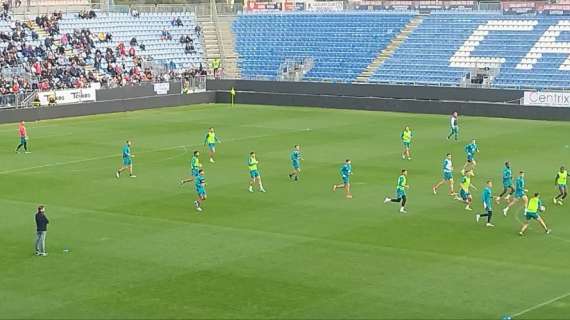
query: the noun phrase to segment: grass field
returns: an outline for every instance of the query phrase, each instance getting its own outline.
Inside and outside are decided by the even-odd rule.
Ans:
[[[461,142],[447,141],[448,117],[440,116],[287,107],[204,105],[28,123],[32,154],[15,154],[17,125],[0,125],[0,219],[0,318],[425,318],[440,319],[479,318],[498,319],[507,314],[519,319],[570,318],[570,214],[567,208],[552,205],[553,179],[560,165],[569,160],[569,123],[477,118],[461,118]],[[541,191],[548,207],[544,216],[554,233],[546,236],[535,222],[524,239],[518,236],[522,209],[517,205],[506,218],[495,205],[494,229],[475,223],[474,213],[481,210],[480,193],[475,191],[475,211],[470,213],[445,194],[445,188],[435,197],[430,186],[441,177],[441,162],[446,152],[454,153],[456,171],[464,164],[463,146],[474,136],[481,149],[475,185],[482,188],[485,178],[493,178],[496,192],[500,192],[502,163],[510,159],[514,172],[525,168],[529,191]],[[195,192],[191,184],[180,186],[178,182],[188,171],[190,155],[193,149],[202,150],[209,196],[200,215],[192,208]],[[45,204],[51,221],[47,239],[49,257],[33,256],[34,225],[33,218],[37,204]],[[409,170],[408,214],[398,214],[398,204],[382,204],[385,195],[393,195],[399,171],[404,167]],[[256,150],[267,193],[248,193],[247,156],[251,150]],[[339,167],[347,157],[353,159],[353,200],[345,199],[341,191],[332,194],[331,185],[339,182]],[[120,152],[124,141],[132,138],[136,179],[114,178],[114,171],[121,163]],[[202,145],[205,130],[213,125],[223,142],[218,149],[218,162],[209,164]],[[290,169],[289,152],[295,143],[301,144],[304,158],[301,181],[291,183],[287,176]],[[412,161],[401,161],[399,133],[405,124],[415,130]]]

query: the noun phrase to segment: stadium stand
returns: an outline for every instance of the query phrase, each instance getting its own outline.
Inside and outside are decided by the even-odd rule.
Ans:
[[[314,59],[314,65],[305,76],[305,80],[323,80],[343,82],[353,81],[373,60],[377,55],[408,22],[414,13],[385,13],[351,12],[344,13],[243,14],[236,19],[233,29],[236,34],[236,50],[239,56],[238,64],[242,78],[259,78],[276,79],[281,65],[287,59],[301,59],[309,57]]]

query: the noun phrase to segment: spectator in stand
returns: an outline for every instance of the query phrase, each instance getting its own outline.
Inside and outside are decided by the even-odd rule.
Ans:
[[[130,47],[129,50],[129,57],[133,57],[136,56],[136,51],[134,47]]]
[[[145,51],[146,49],[146,45],[145,47],[144,43],[140,42],[142,43],[139,43],[139,48],[141,51]]]
[[[161,35],[160,40],[172,40],[172,36],[170,32],[166,30],[166,28],[165,27],[162,31]]]
[[[183,23],[180,17],[176,17],[171,21],[171,25],[173,26],[177,26],[178,27],[183,26]]]
[[[130,46],[137,46],[138,43],[136,37],[132,37],[130,41]]]
[[[176,63],[174,61],[170,60],[168,65],[168,69],[171,70],[175,70],[176,68]]]
[[[188,43],[187,43],[185,47],[185,52],[186,54],[190,54],[195,53],[195,49],[193,45],[194,44]]]
[[[201,27],[197,24],[195,28],[195,33],[198,34],[196,35],[200,37],[201,35]]]

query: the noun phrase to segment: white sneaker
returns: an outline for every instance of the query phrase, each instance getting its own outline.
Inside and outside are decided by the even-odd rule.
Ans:
[[[47,253],[43,252],[44,253],[39,253],[39,256],[43,256],[44,257],[48,255]]]
[[[264,193],[267,191],[263,188],[261,188],[260,191]]]
[[[249,192],[253,193],[254,191],[252,187],[249,187],[248,191],[249,189]]]
[[[494,225],[490,223],[486,223],[486,226],[489,227],[496,227]]]
[[[384,203],[388,203],[392,200],[390,198],[386,197],[384,201]]]
[[[135,178],[138,176],[134,175],[130,175],[130,178]]]
[[[469,205],[465,207],[465,210],[472,211],[472,209]]]
[[[552,230],[550,229],[549,228],[546,232],[546,234],[550,234]]]
[[[558,204],[558,202],[556,198],[553,198],[553,202],[554,204]]]
[[[210,158],[210,162],[212,163],[216,163],[215,162],[213,158]]]
[[[401,213],[407,213],[407,212],[404,207],[401,207],[400,212]]]
[[[504,217],[505,215],[506,217],[509,209],[508,207],[504,209],[503,210]]]
[[[478,223],[480,219],[480,214],[476,214],[476,222]]]
[[[202,212],[203,211],[201,207],[197,207],[196,209],[198,212]]]
[[[433,194],[436,195],[437,194],[437,190],[434,188],[432,188]]]
[[[116,178],[120,178],[120,174],[117,170],[115,174]]]

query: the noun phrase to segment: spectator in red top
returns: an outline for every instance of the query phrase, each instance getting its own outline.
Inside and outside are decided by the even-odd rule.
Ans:
[[[42,67],[39,61],[36,61],[33,65],[34,73],[37,75],[41,75],[42,71]]]
[[[134,46],[133,48],[132,46],[129,50],[129,55],[130,57],[134,57],[136,53]]]
[[[17,81],[14,81],[12,88],[12,93],[16,94],[19,93],[20,89],[20,85],[19,84]]]

